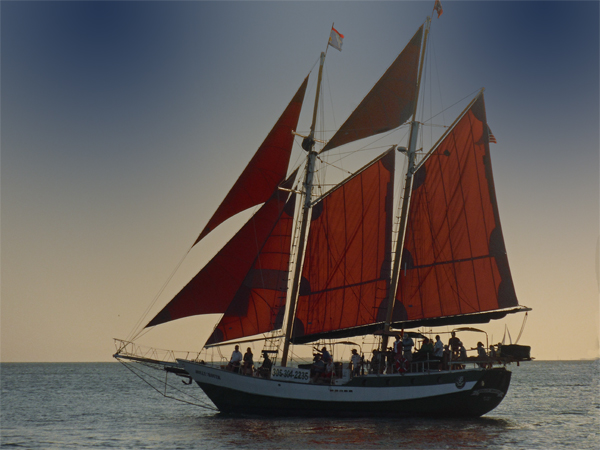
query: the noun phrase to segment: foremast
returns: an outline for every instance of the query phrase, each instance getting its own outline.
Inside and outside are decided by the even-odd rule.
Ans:
[[[301,222],[298,249],[296,257],[294,274],[293,278],[291,294],[289,301],[287,315],[287,320],[282,357],[280,362],[281,366],[286,367],[287,363],[293,328],[296,307],[300,283],[300,279],[310,212],[312,200],[312,195],[313,177],[317,153],[314,149],[315,141],[314,137],[320,92],[322,75],[326,52],[321,52],[320,61],[312,121],[309,134],[302,142],[302,148],[308,152],[305,173],[305,177],[303,185],[304,200],[301,212]]]
[[[387,301],[387,310],[382,339],[381,351],[386,351],[394,311],[396,292],[400,272],[404,241],[408,219],[408,215],[410,204],[410,200],[416,164],[416,155],[419,127],[419,123],[416,119],[421,82],[425,58],[427,43],[431,21],[431,17],[427,17],[424,34],[419,70],[415,95],[414,108],[412,116],[413,118],[410,125],[409,146],[407,152],[408,162],[404,188],[397,242],[395,251],[393,257],[393,265]]]

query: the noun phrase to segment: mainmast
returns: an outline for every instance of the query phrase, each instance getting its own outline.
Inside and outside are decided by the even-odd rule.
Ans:
[[[386,351],[388,342],[388,335],[391,325],[395,303],[395,299],[399,276],[408,216],[409,207],[415,169],[417,144],[418,139],[419,123],[416,119],[419,94],[426,51],[427,42],[431,21],[429,16],[426,21],[418,78],[414,104],[413,119],[410,125],[410,129],[409,146],[407,151],[408,163],[403,194],[400,224],[398,232],[398,239],[393,260],[393,267],[387,302],[387,312],[382,339],[381,351]]]
[[[301,224],[300,234],[290,299],[288,307],[287,323],[283,351],[282,353],[281,366],[286,367],[293,330],[295,311],[298,295],[300,280],[306,237],[308,226],[308,221],[311,205],[311,196],[314,170],[317,154],[314,148],[315,141],[314,137],[323,68],[326,54],[322,52],[320,58],[320,62],[315,100],[312,121],[309,135],[302,141],[302,148],[308,152],[306,166],[306,173],[304,183],[304,201],[302,209]]]

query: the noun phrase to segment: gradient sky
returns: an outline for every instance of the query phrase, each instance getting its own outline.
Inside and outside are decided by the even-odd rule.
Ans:
[[[1,361],[109,361],[114,350],[112,337],[126,338],[194,240],[323,51],[332,22],[345,37],[342,52],[328,52],[325,86],[334,105],[334,124],[340,125],[404,46],[433,8],[433,0],[414,2],[1,2]],[[502,226],[519,303],[532,307],[520,344],[532,345],[532,355],[539,359],[573,359],[599,357],[599,321],[597,260],[599,229],[599,2],[444,2],[443,17],[433,19],[430,50],[435,58],[433,92],[447,107],[484,86],[488,121],[499,143],[491,147]],[[149,334],[149,345],[199,351],[215,322],[188,317]],[[189,257],[152,310],[160,309],[189,277],[216,251],[227,224]],[[503,322],[486,326],[496,343],[503,337]],[[507,320],[513,340],[520,330],[522,314]],[[308,129],[308,114],[302,113],[300,129]],[[297,144],[291,161],[302,155]],[[308,103],[312,110],[313,80]]]

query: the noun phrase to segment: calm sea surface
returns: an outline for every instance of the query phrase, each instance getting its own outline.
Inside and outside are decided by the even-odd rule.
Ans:
[[[118,363],[46,364],[1,364],[1,448],[54,449],[116,448],[121,449],[328,449],[398,448],[423,449],[600,449],[600,361],[556,362],[539,361],[512,367],[513,375],[511,389],[499,407],[480,419],[287,419],[225,416],[218,413],[164,398]],[[182,387],[203,398],[198,386]]]

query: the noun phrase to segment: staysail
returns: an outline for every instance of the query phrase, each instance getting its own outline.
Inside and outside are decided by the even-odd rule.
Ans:
[[[239,338],[264,333],[281,328],[284,318],[288,279],[288,272],[296,193],[292,194],[285,206],[279,218],[262,247],[244,281],[206,344],[214,344]]]
[[[416,171],[412,189],[410,210],[404,243],[394,317],[397,326],[403,325],[407,320],[429,325],[452,324],[452,316],[462,316],[459,323],[465,323],[464,315],[517,307],[517,300],[509,268],[499,217],[489,151],[489,135],[482,93]],[[490,313],[487,318],[474,318],[472,323],[487,321],[494,316]]]
[[[408,44],[376,84],[321,151],[323,152],[342,145],[351,142],[391,130],[405,123],[413,113],[417,90],[417,84],[419,61],[423,31],[422,25]]]
[[[309,236],[307,245],[293,334],[295,342],[316,340],[331,331],[355,327],[376,322],[380,305],[387,297],[390,276],[393,206],[394,150],[389,150],[361,171],[334,189],[313,207]]]
[[[297,125],[308,81],[307,77],[273,128],[227,195],[194,243],[195,245],[215,228],[227,219],[240,212],[264,202],[270,197],[273,191],[285,178],[288,168],[294,137],[292,131],[297,129]]]
[[[289,256],[289,245],[292,226],[293,206],[285,205],[290,193],[276,188],[269,199],[223,248],[214,257],[146,326],[147,327],[190,316],[217,313],[225,313],[227,317],[243,317],[254,305],[259,308],[259,297],[271,305],[278,305],[281,297],[285,298],[287,283]],[[295,171],[281,187],[289,189],[293,184],[297,171]],[[229,338],[229,334],[224,330],[223,336]]]

